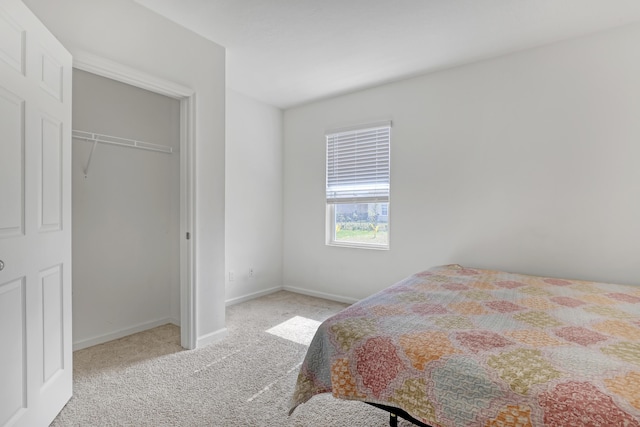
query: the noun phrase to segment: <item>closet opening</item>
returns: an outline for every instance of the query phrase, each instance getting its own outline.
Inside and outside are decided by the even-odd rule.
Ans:
[[[181,347],[195,349],[196,341],[193,282],[192,189],[193,116],[194,92],[97,58],[74,58],[73,83],[72,259],[73,279],[73,339],[74,351],[169,323],[180,327]]]

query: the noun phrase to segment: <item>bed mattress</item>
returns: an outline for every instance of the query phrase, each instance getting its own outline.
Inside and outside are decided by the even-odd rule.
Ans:
[[[359,302],[323,322],[311,343],[300,371],[291,404],[291,411],[317,394],[330,393],[337,398],[369,402],[402,409],[417,420],[432,426],[640,426],[640,287],[530,276],[451,265],[433,268],[409,277],[381,292]]]

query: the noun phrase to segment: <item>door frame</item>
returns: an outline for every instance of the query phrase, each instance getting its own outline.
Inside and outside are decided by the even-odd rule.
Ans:
[[[195,349],[197,345],[197,336],[195,274],[195,237],[192,232],[195,221],[195,166],[196,92],[189,88],[101,57],[84,52],[72,51],[74,68],[176,99],[180,101],[180,313],[181,347],[188,349]]]

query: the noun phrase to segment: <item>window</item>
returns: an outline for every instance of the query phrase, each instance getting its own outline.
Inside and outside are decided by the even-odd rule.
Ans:
[[[327,148],[326,167],[327,244],[334,245],[387,249],[389,244],[389,206],[390,184],[390,122],[329,132],[326,136]]]

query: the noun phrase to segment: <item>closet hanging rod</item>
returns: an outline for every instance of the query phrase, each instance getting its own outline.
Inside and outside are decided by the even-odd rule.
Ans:
[[[140,149],[171,154],[178,151],[172,147],[141,141],[96,133],[77,130],[72,130],[72,138],[96,143],[97,142],[114,145]]]

